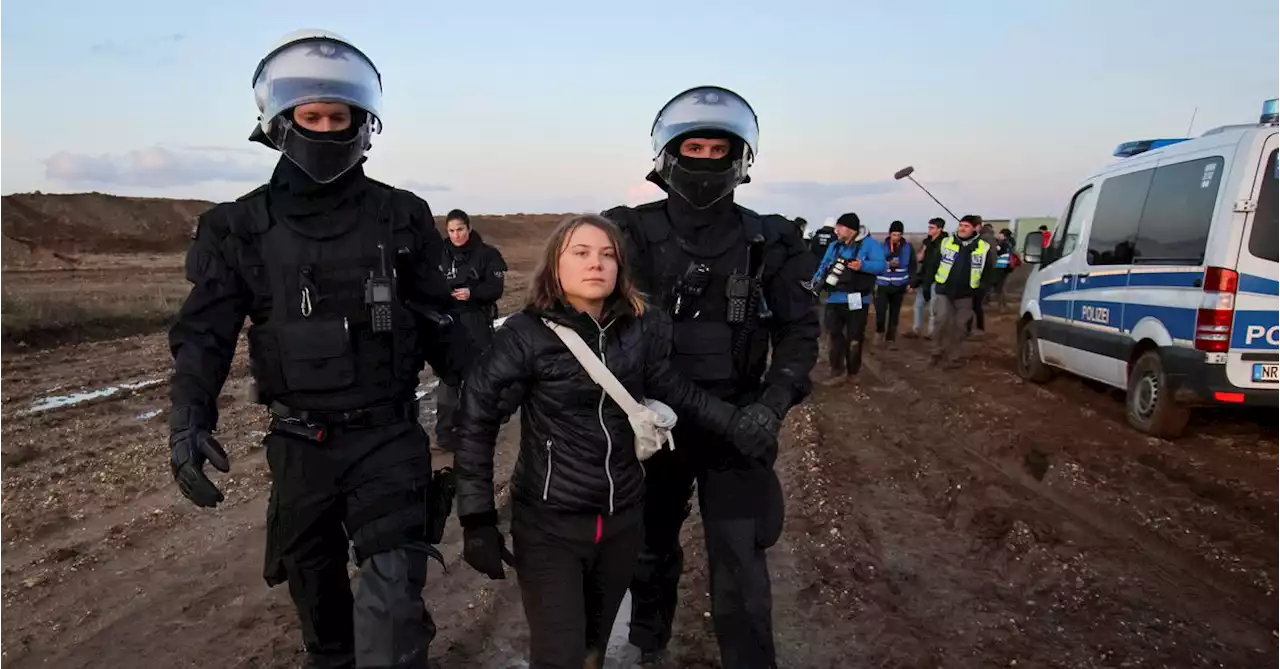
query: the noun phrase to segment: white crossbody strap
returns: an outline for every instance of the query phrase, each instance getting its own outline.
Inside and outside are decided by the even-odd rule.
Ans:
[[[562,340],[595,382],[627,413],[634,416],[645,414],[648,410],[633,398],[606,366],[591,350],[578,334],[569,328],[552,322],[544,318],[543,322]]]

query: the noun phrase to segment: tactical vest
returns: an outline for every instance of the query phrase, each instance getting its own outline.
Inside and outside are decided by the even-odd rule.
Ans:
[[[323,238],[309,236],[305,229],[271,215],[264,188],[240,199],[241,207],[228,209],[229,225],[237,268],[254,295],[253,322],[247,333],[251,369],[257,388],[258,401],[265,404],[275,401],[299,410],[348,410],[409,399],[423,365],[415,318],[400,300],[394,268],[421,250],[421,239],[411,230],[409,217],[395,206],[393,190],[375,183],[362,198],[360,219],[344,230]],[[391,319],[389,332],[374,332],[366,294],[368,280],[385,275],[392,279]]]
[[[899,262],[897,269],[889,265],[884,273],[877,275],[876,280],[877,285],[899,287],[907,285],[909,278],[909,264],[912,251],[909,244],[904,239],[897,255]],[[886,260],[892,260],[889,241],[884,241],[883,246],[885,250]]]
[[[956,243],[953,237],[947,237],[941,245],[941,259],[935,280],[936,284],[946,284],[957,255],[961,250],[960,244]],[[986,241],[978,239],[970,257],[969,279],[971,288],[975,289],[979,288],[986,261],[986,257],[991,247]]]
[[[776,246],[777,239],[772,239],[758,214],[737,206],[743,225],[716,248],[702,249],[694,248],[676,236],[662,200],[637,207],[638,225],[629,233],[637,254],[637,282],[652,304],[672,313],[676,300],[676,289],[691,262],[707,265],[710,275],[701,297],[682,303],[679,315],[673,314],[673,364],[687,378],[701,386],[745,391],[747,386],[756,383],[763,372],[763,365],[755,362],[767,358],[768,332],[761,326],[760,305],[757,300],[741,325],[730,324],[728,290],[731,276],[760,276],[759,286],[767,285],[782,263],[770,262],[768,248]],[[761,267],[752,267],[751,239],[761,239]],[[751,367],[744,365],[744,360],[753,363]]]

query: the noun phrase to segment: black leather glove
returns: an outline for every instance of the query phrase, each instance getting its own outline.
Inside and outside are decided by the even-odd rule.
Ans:
[[[200,507],[213,508],[225,500],[225,496],[210,480],[204,472],[203,467],[206,461],[222,472],[229,472],[230,466],[228,456],[223,448],[206,428],[194,426],[172,430],[170,439],[172,472],[180,490],[185,497]]]
[[[505,579],[504,562],[514,567],[514,556],[505,546],[503,537],[495,525],[489,524],[466,527],[464,522],[464,544],[463,557],[465,562],[475,570],[495,580]]]
[[[792,393],[784,387],[779,385],[771,385],[766,387],[760,395],[756,402],[763,405],[771,410],[776,417],[780,420],[784,419],[786,415],[792,406],[793,398]]]
[[[738,410],[735,414],[728,435],[731,441],[741,454],[749,459],[763,461],[771,464],[776,457],[778,446],[778,435],[781,425],[781,419],[771,408],[759,403],[755,403]]]

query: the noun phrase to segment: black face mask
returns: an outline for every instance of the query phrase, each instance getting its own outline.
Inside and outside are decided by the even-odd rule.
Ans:
[[[361,110],[353,109],[351,124],[344,130],[332,132],[315,132],[306,129],[292,121],[292,109],[286,112],[272,124],[271,143],[308,176],[318,184],[327,184],[337,179],[359,163],[369,145],[369,128],[367,124],[367,114]]]
[[[672,190],[689,202],[696,209],[706,209],[730,194],[743,181],[741,164],[744,154],[744,143],[736,137],[730,137],[731,143],[729,154],[723,158],[693,158],[679,155],[679,145],[682,139],[673,140],[664,150],[663,166],[657,176]]]

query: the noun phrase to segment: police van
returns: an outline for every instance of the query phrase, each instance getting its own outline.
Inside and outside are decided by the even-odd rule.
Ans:
[[[1074,193],[1047,246],[1042,248],[1039,231],[1027,236],[1025,260],[1034,266],[1022,298],[1018,328],[1018,374],[1040,384],[1060,370],[1125,390],[1128,422],[1150,435],[1174,438],[1184,430],[1192,407],[1210,405],[1276,405],[1280,376],[1280,239],[1277,218],[1277,99],[1266,101],[1259,123],[1215,128],[1196,138],[1145,140],[1122,144],[1113,154],[1121,159],[1084,181]]]

